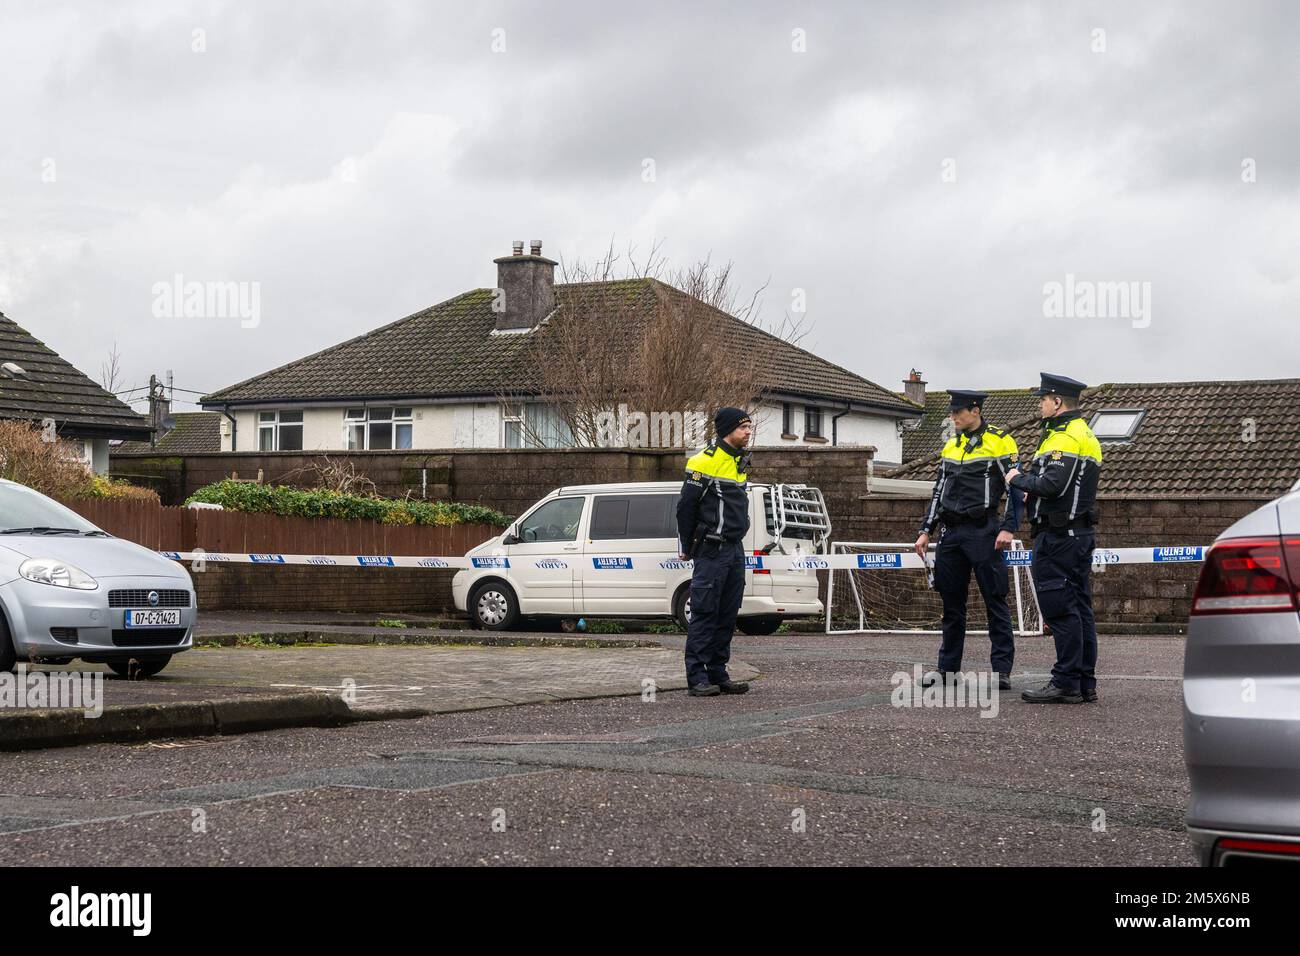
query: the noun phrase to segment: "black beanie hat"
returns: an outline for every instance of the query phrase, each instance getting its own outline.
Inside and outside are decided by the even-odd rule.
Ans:
[[[735,407],[728,406],[718,409],[714,416],[714,424],[716,433],[719,438],[724,438],[737,428],[742,422],[751,420],[750,415],[742,409]]]

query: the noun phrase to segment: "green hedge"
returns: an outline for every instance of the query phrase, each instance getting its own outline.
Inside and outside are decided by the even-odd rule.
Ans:
[[[345,494],[326,490],[304,490],[286,486],[274,486],[226,479],[197,489],[186,501],[219,504],[229,510],[256,513],[270,513],[284,516],[374,520],[386,523],[445,526],[463,523],[481,523],[504,527],[512,521],[511,517],[487,507],[455,503],[396,500]]]

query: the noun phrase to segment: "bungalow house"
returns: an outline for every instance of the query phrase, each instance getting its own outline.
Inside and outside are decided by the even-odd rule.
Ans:
[[[534,240],[527,254],[518,241],[511,255],[496,259],[497,287],[474,289],[397,321],[202,397],[202,408],[221,413],[221,451],[294,451],[303,450],[561,447],[572,443],[554,409],[534,388],[528,340],[543,325],[562,322],[575,311],[610,316],[609,334],[631,343],[644,332],[657,306],[687,294],[654,278],[556,284],[555,261],[541,256],[541,243]],[[755,408],[756,445],[874,445],[878,462],[897,463],[903,461],[903,422],[917,418],[922,408],[908,399],[721,310],[691,300],[715,324],[731,348],[763,356],[761,403]]]
[[[80,460],[98,475],[108,472],[110,442],[118,440],[148,440],[152,430],[149,421],[96,383],[6,316],[0,313],[0,418],[25,420],[35,423],[53,422],[56,434],[71,444]]]

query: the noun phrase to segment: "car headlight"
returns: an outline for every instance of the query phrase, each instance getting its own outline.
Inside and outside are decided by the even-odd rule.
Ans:
[[[27,580],[48,585],[85,590],[97,589],[98,583],[94,578],[72,564],[52,558],[34,558],[23,562],[19,568],[19,574]]]

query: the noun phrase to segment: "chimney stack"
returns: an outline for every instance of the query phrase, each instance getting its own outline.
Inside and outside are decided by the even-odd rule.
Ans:
[[[554,310],[556,302],[554,287],[554,269],[558,262],[541,256],[542,240],[531,240],[529,254],[523,254],[523,241],[513,241],[511,255],[495,259],[498,269],[497,286],[501,293],[494,308],[499,308],[494,329],[500,332],[525,331],[535,327]]]
[[[908,378],[904,380],[904,393],[906,398],[923,406],[925,405],[926,389],[927,382],[923,381],[919,371],[914,368],[910,370]]]

